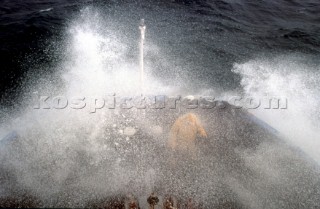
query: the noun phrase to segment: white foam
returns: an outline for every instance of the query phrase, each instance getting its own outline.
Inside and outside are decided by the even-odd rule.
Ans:
[[[46,8],[48,9],[43,9],[39,11],[40,13],[44,12],[48,12],[54,9],[52,8]]]
[[[320,66],[315,65],[312,60],[306,58],[302,58],[296,55],[286,55],[268,59],[259,59],[253,60],[240,64],[235,64],[233,72],[238,73],[242,77],[241,84],[245,95],[258,98],[267,97],[277,97],[286,98],[288,102],[288,109],[267,109],[259,108],[253,111],[254,114],[268,123],[282,133],[290,142],[299,147],[315,160],[320,163],[320,111],[320,101],[319,97],[320,93],[320,73],[317,71]]]

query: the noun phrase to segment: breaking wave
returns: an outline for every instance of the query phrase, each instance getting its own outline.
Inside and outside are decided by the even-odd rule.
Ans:
[[[255,98],[272,97],[281,97],[287,99],[288,105],[287,109],[268,109],[258,108],[252,112],[278,130],[288,141],[301,149],[314,160],[320,163],[320,156],[318,151],[320,148],[320,142],[319,137],[320,131],[319,126],[320,118],[320,114],[319,110],[320,106],[320,87],[319,89],[320,75],[319,70],[320,66],[317,61],[307,56],[299,54],[281,55],[276,57],[266,58],[260,58],[239,64],[234,65],[233,71],[241,76],[241,85],[243,89],[243,94],[247,96]]]

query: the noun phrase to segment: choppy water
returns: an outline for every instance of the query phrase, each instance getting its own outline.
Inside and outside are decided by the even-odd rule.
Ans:
[[[21,68],[23,58],[31,53],[36,53],[37,59],[32,58],[32,62],[39,60],[46,62],[54,61],[53,54],[46,51],[58,43],[52,44],[54,40],[64,39],[65,31],[71,21],[79,15],[79,11],[87,6],[100,10],[102,18],[115,22],[116,28],[127,34],[128,38],[134,39],[136,30],[136,23],[142,17],[146,19],[149,26],[148,38],[164,49],[173,62],[178,62],[177,58],[190,67],[187,71],[196,75],[201,82],[210,87],[214,85],[228,89],[233,89],[239,86],[239,77],[229,71],[235,61],[246,61],[261,54],[266,53],[270,56],[276,56],[280,53],[303,53],[315,55],[319,52],[319,14],[320,7],[318,1],[284,1],[280,2],[274,1],[159,1],[155,2],[147,1],[111,1],[107,2],[101,1],[31,1],[25,2],[1,1],[1,62],[4,66],[1,71],[1,90],[3,91],[13,86],[25,70],[31,71],[35,69]]]
[[[69,110],[63,111],[37,111],[32,108],[32,92],[36,91],[40,94],[72,96],[100,96],[112,92],[125,95],[137,94],[138,88],[138,66],[137,57],[139,32],[137,26],[141,17],[146,20],[147,27],[145,60],[146,64],[148,94],[193,94],[200,95],[213,94],[221,98],[236,94],[250,97],[278,96],[288,98],[289,109],[283,111],[258,109],[252,112],[279,131],[283,139],[299,149],[315,163],[320,164],[319,142],[320,72],[319,54],[320,48],[320,3],[316,1],[235,1],[231,0],[217,1],[146,1],[142,2],[122,1],[31,1],[25,2],[4,0],[0,4],[1,49],[0,60],[2,64],[0,80],[1,100],[1,117],[0,138],[15,129],[30,144],[25,149],[27,158],[21,162],[13,160],[4,165],[11,165],[17,176],[19,184],[37,194],[44,194],[43,200],[55,205],[47,199],[51,194],[56,197],[65,189],[75,188],[87,192],[84,187],[97,189],[97,193],[113,192],[127,183],[125,178],[122,183],[114,176],[110,177],[110,182],[119,182],[108,190],[105,184],[98,185],[86,170],[82,171],[86,177],[79,185],[73,184],[66,188],[62,187],[73,171],[80,169],[75,159],[78,151],[88,156],[88,163],[92,165],[98,164],[108,156],[114,156],[110,150],[105,156],[106,147],[100,147],[101,138],[107,138],[104,127],[113,126],[115,122],[104,111],[91,115],[84,111],[77,114]],[[240,155],[253,171],[270,174],[273,187],[279,179],[290,182],[281,191],[288,189],[295,190],[295,194],[289,192],[291,201],[297,196],[311,195],[310,201],[301,200],[306,206],[313,206],[319,203],[315,196],[319,189],[310,186],[310,182],[320,182],[310,174],[301,190],[292,189],[300,186],[291,183],[288,174],[291,166],[281,168],[281,158],[292,158],[288,151],[281,150],[286,154],[275,159],[269,156],[282,151],[264,145],[253,153],[244,152]],[[228,180],[236,193],[244,193],[240,202],[249,201],[248,207],[273,208],[290,207],[290,204],[271,196],[266,197],[260,205],[255,198],[261,197],[264,189],[246,186],[242,187],[232,176]],[[91,198],[83,194],[69,195],[78,205],[81,198]],[[101,180],[106,176],[103,166],[94,177]],[[32,164],[38,164],[35,174],[30,170]],[[259,190],[257,197],[249,195]],[[46,184],[52,185],[50,189],[46,188]],[[303,167],[295,167],[299,172]],[[265,187],[272,184],[267,181]],[[228,134],[228,129],[221,132]],[[270,160],[263,161],[263,156]],[[306,193],[308,189],[315,192]]]

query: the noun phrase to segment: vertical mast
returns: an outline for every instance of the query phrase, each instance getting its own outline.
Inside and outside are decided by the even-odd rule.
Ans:
[[[146,26],[144,22],[144,19],[141,19],[141,21],[139,27],[141,33],[140,40],[140,56],[139,60],[140,70],[140,77],[141,93],[144,94],[144,62],[144,46],[145,34]]]

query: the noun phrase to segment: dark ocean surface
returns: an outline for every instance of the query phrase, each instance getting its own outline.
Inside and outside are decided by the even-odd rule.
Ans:
[[[187,69],[191,74],[196,72],[197,79],[208,86],[217,86],[227,89],[233,89],[239,87],[240,78],[230,71],[233,63],[246,60],[261,54],[300,53],[318,57],[320,49],[320,2],[316,0],[288,0],[284,1],[242,0],[183,1],[184,0],[170,1],[60,1],[29,1],[1,0],[0,5],[0,37],[1,41],[0,52],[1,65],[0,78],[0,90],[2,97],[2,102],[14,100],[19,86],[24,80],[25,74],[35,73],[35,65],[54,65],[63,56],[58,48],[63,42],[68,25],[77,17],[84,8],[94,8],[99,10],[101,15],[117,21],[117,29],[134,36],[138,36],[136,26],[140,18],[145,18],[148,26],[147,37],[162,48],[167,50],[168,56],[174,63],[177,58],[187,64],[192,64],[191,69]]]

